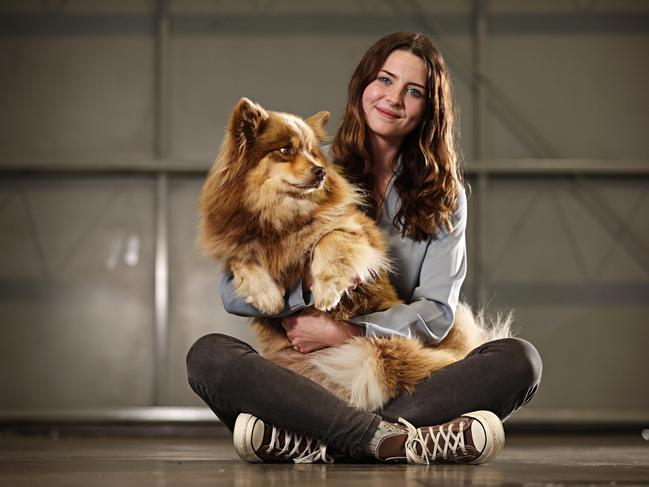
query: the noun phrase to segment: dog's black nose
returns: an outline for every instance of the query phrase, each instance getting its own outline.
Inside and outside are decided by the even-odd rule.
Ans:
[[[318,166],[314,166],[311,170],[312,174],[317,177],[320,178],[324,178],[326,174],[326,170],[324,167]]]

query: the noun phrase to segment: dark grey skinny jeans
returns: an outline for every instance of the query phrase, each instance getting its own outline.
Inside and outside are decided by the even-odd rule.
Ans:
[[[539,354],[530,342],[515,338],[502,339],[482,344],[462,360],[437,371],[418,385],[413,393],[395,398],[375,414],[354,409],[317,384],[262,357],[249,345],[235,338],[221,334],[209,334],[197,340],[188,352],[187,359],[188,380],[192,388],[232,432],[238,413],[248,412],[275,426],[287,428],[324,441],[331,447],[350,459],[361,459],[381,419],[395,423],[400,416],[417,426],[437,425],[474,410],[490,410],[504,420],[533,397],[540,383],[542,364]]]

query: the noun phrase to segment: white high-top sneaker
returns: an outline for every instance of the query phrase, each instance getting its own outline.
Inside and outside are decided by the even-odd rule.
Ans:
[[[374,456],[379,460],[389,462],[403,462],[421,464],[454,463],[480,464],[492,459],[503,449],[505,441],[503,426],[499,418],[491,411],[475,411],[461,416],[443,424],[417,428],[404,419],[399,418],[399,424],[395,424],[393,430],[378,441]]]
[[[284,428],[275,427],[250,414],[242,413],[236,419],[233,438],[235,450],[242,460],[253,463],[333,463],[333,459],[326,453],[326,444],[320,441]]]

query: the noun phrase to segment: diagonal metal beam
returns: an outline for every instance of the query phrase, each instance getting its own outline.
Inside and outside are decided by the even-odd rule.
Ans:
[[[9,205],[14,197],[16,193],[15,190],[10,190],[9,192],[1,202],[0,200],[0,213],[1,215],[4,211]]]
[[[32,206],[27,193],[27,189],[21,188],[20,191],[20,195],[27,218],[30,230],[41,267],[44,273],[45,279],[49,279],[52,275],[48,265],[43,244],[40,238]]]
[[[56,267],[55,271],[57,274],[62,272],[74,256],[77,255],[84,244],[93,233],[98,226],[102,219],[117,199],[121,191],[118,187],[115,187],[109,194],[103,205],[101,205],[96,213],[90,220],[85,228],[81,230],[80,234],[72,244],[68,248],[66,253]]]
[[[600,260],[595,269],[590,277],[593,278],[597,278],[603,270],[604,266],[609,260],[614,251],[620,244],[620,239],[616,239],[614,238]],[[630,221],[630,220],[635,217],[640,209],[642,204],[649,193],[649,187],[645,186],[644,190],[640,192],[640,193],[634,202],[625,219]]]
[[[540,201],[544,191],[543,189],[538,189],[530,195],[530,198],[522,212],[512,226],[508,236],[504,239],[505,243],[501,248],[497,255],[492,259],[491,264],[488,268],[485,268],[485,272],[489,272],[493,269],[499,267],[504,258],[509,252],[511,246],[526,224],[529,220],[529,216]]]
[[[555,186],[550,191],[552,206],[557,216],[563,232],[563,234],[567,239],[570,250],[581,274],[581,278],[588,279],[588,267],[582,254],[580,242],[581,241],[575,234],[574,229],[559,202],[559,195]]]
[[[611,234],[615,239],[619,239],[620,243],[625,246],[630,255],[641,265],[646,273],[649,274],[649,249],[642,240],[627,223],[623,218],[619,216],[597,192],[585,182],[584,178],[574,174],[572,181],[573,193],[579,202],[590,211]]]

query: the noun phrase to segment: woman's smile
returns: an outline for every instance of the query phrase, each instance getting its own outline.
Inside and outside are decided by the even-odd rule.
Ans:
[[[391,110],[377,106],[376,109],[381,115],[389,119],[397,119],[402,117],[397,113]]]

